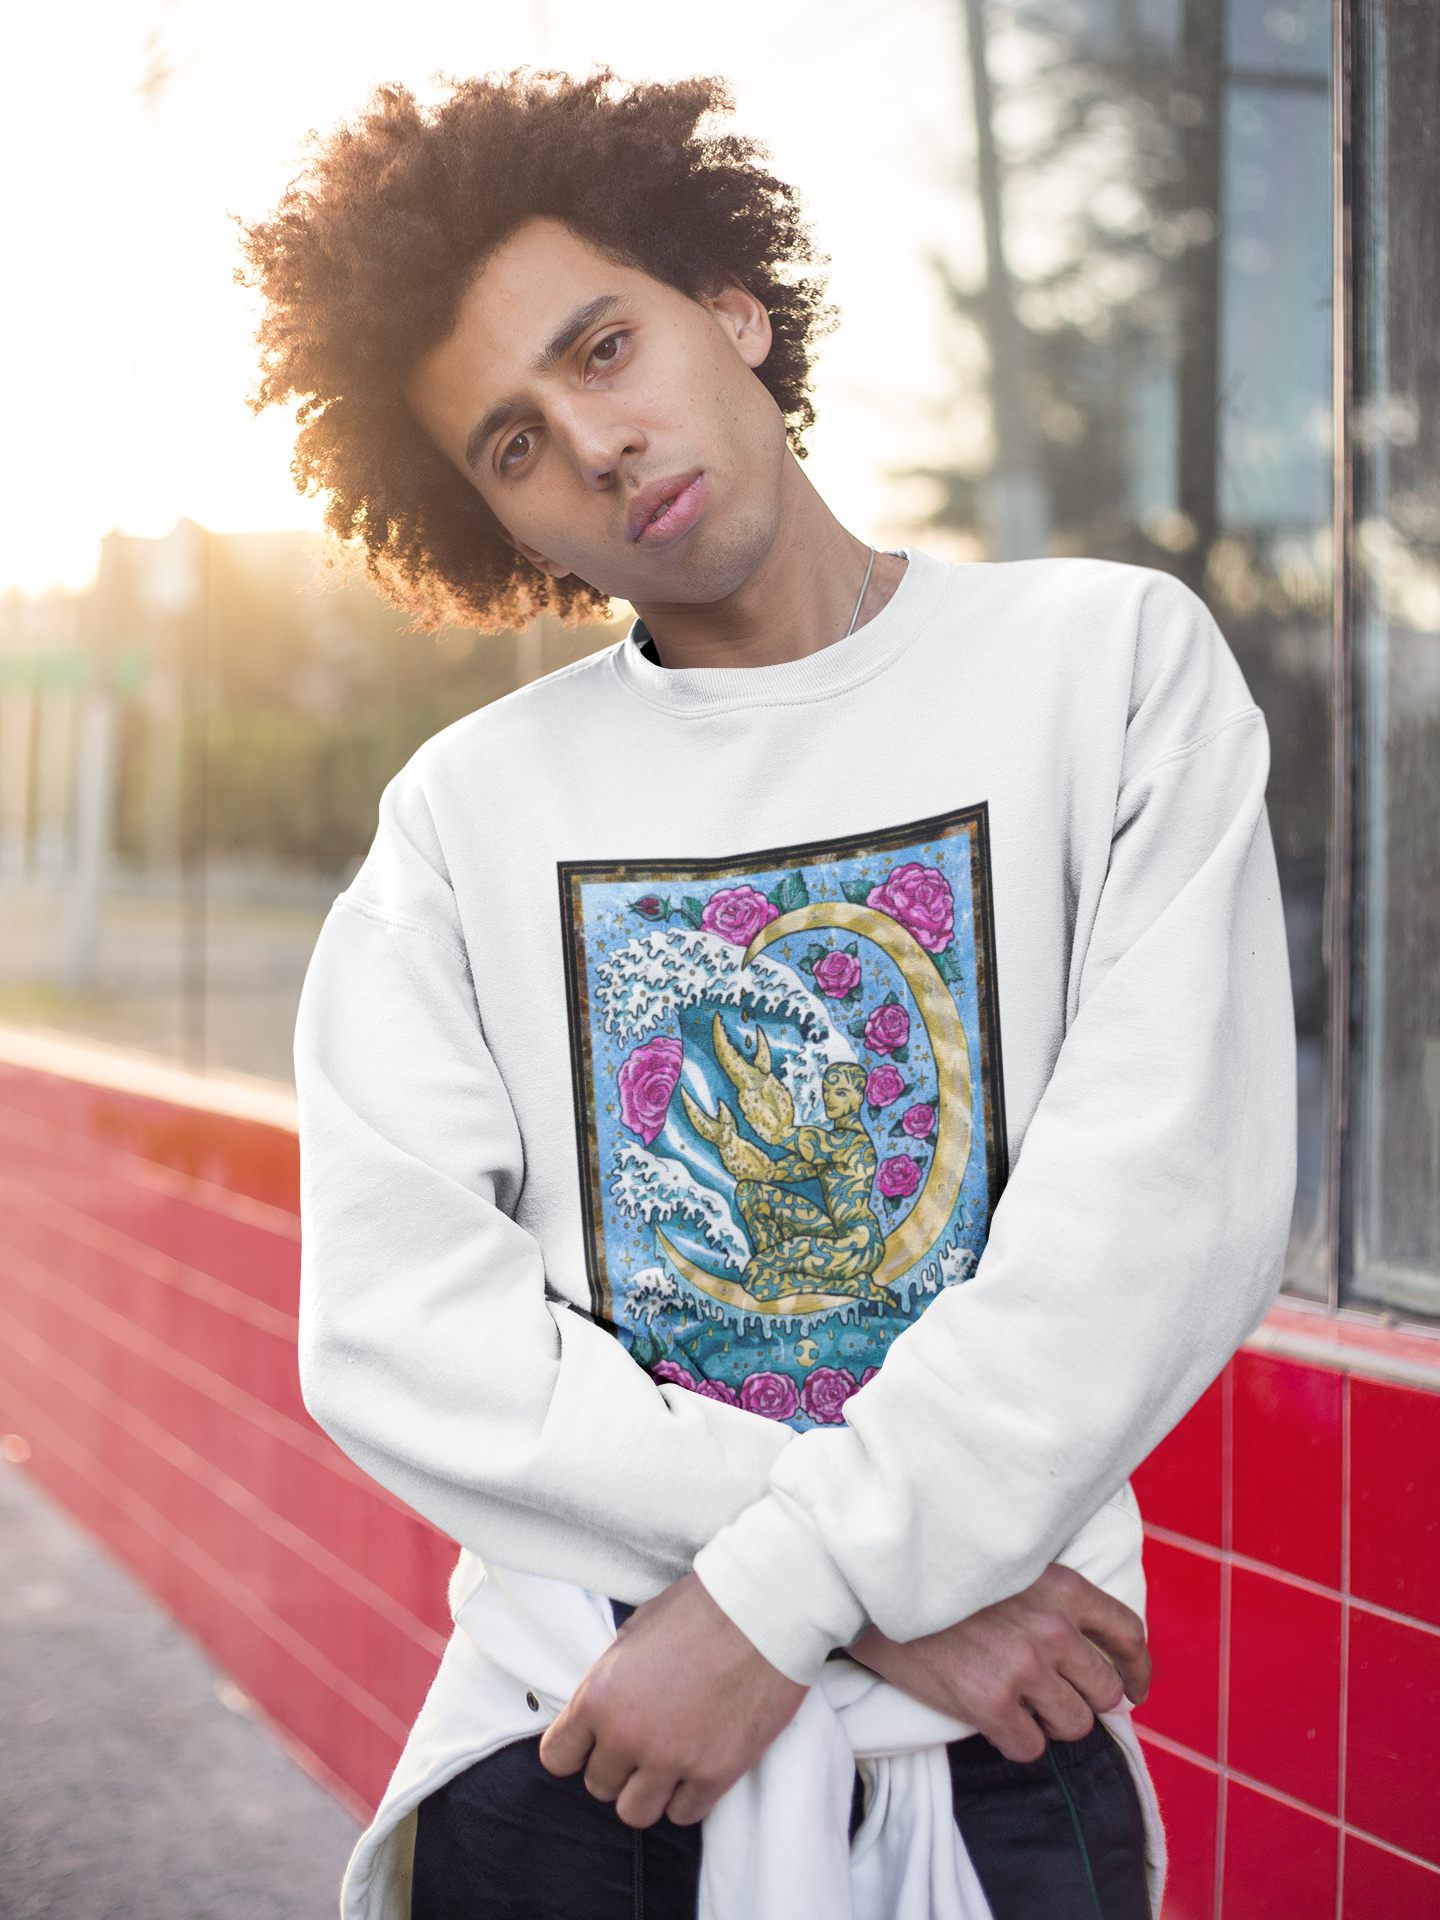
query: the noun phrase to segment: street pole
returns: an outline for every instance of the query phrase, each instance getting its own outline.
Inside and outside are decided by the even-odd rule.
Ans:
[[[978,187],[986,252],[986,284],[983,304],[984,326],[991,365],[991,403],[996,450],[993,470],[979,490],[992,559],[1036,558],[1047,551],[1050,530],[1048,494],[1040,472],[1038,439],[1028,403],[1025,340],[1015,309],[1013,289],[1004,249],[1002,182],[993,126],[993,96],[987,62],[986,0],[964,0],[969,71],[975,130]]]

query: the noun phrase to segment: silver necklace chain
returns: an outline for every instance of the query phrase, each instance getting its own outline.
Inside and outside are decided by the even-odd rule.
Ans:
[[[876,551],[872,545],[869,550],[869,560],[860,592],[845,637],[850,637],[855,630],[863,603],[870,581],[876,555]]]

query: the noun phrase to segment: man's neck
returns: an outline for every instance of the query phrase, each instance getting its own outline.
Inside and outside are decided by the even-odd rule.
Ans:
[[[698,605],[675,602],[637,604],[636,609],[651,637],[661,664],[668,668],[760,667],[798,660],[820,651],[847,635],[869,563],[869,548],[840,525],[792,456],[786,462],[779,525],[768,553],[741,586],[723,600]],[[903,557],[877,551],[855,625],[864,625],[888,603],[906,569]]]

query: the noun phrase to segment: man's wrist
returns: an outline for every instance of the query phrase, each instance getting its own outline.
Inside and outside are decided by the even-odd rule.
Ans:
[[[864,1607],[848,1585],[808,1515],[786,1495],[772,1492],[750,1507],[705,1546],[695,1560],[695,1572],[716,1603],[778,1671],[805,1687],[814,1683],[833,1649],[851,1645],[869,1626]]]

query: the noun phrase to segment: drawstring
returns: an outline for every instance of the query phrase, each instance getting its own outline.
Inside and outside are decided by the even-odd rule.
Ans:
[[[1065,1801],[1081,1856],[1086,1879],[1097,1920],[1105,1920],[1099,1899],[1089,1854],[1076,1807],[1068,1785],[1056,1761],[1052,1743],[1047,1740],[1046,1756]]]

